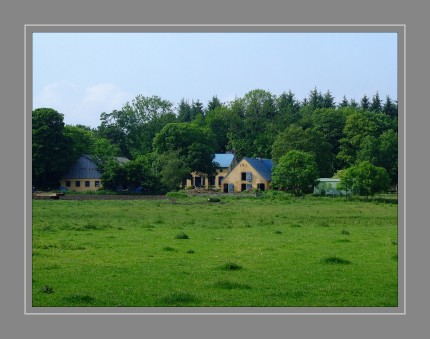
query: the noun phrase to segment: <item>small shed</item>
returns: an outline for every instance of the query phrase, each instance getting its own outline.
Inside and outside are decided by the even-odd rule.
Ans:
[[[347,194],[347,191],[338,189],[338,186],[340,182],[340,179],[336,178],[319,178],[315,187],[314,185],[314,194],[317,195],[338,196]]]

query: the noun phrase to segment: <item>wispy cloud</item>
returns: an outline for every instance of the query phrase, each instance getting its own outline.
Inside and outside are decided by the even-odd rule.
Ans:
[[[68,81],[53,83],[46,86],[38,93],[34,93],[33,104],[33,108],[46,107],[52,108],[63,114],[65,123],[70,125],[81,124],[93,127],[97,127],[100,123],[99,117],[102,112],[110,112],[115,109],[120,109],[130,98],[129,94],[114,84],[110,83],[105,83],[97,84],[85,87],[81,87]]]

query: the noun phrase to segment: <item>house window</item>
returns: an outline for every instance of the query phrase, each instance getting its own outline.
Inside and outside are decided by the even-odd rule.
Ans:
[[[95,181],[95,187],[100,187],[100,181]]]
[[[265,184],[263,183],[258,183],[257,186],[257,188],[261,190],[262,191],[266,190],[265,189]]]
[[[246,190],[251,190],[252,188],[252,184],[246,184]]]
[[[241,179],[242,181],[246,181],[251,182],[252,180],[252,173],[250,172],[241,172]]]
[[[201,177],[195,177],[194,180],[194,186],[197,187],[201,187],[202,183]]]
[[[214,185],[215,187],[215,177],[211,177],[207,180],[209,181],[209,185],[213,187]]]
[[[221,186],[221,183],[224,178],[223,176],[219,176],[218,179],[218,186]]]
[[[71,181],[66,181],[66,187],[71,187]]]
[[[241,191],[245,191],[246,189],[247,184],[241,184]]]
[[[75,181],[75,187],[80,187],[80,181]]]
[[[85,181],[85,187],[90,187],[90,181]]]

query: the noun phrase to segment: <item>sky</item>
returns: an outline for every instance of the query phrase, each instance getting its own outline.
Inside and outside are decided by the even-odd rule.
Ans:
[[[298,33],[286,32],[282,33],[33,33],[33,109],[44,107],[53,108],[64,115],[64,122],[69,125],[81,124],[95,128],[100,124],[100,114],[119,110],[138,95],[157,96],[169,101],[176,107],[182,98],[190,102],[199,100],[206,106],[213,96],[226,103],[244,95],[253,89],[263,89],[277,96],[290,90],[294,93],[297,100],[302,101],[315,88],[323,94],[329,90],[338,103],[345,97],[359,102],[365,94],[371,99],[377,91],[383,102],[388,94],[392,100],[397,100],[397,33]]]

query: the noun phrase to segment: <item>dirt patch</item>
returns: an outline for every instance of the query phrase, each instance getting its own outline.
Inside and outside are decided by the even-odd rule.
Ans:
[[[67,195],[67,194],[59,198],[62,200],[173,200],[163,195],[100,195],[93,194],[85,195],[86,194]]]

